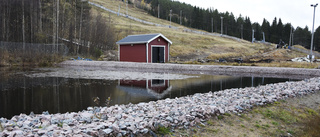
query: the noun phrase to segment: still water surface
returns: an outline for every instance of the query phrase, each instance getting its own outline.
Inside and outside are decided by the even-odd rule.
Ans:
[[[166,98],[172,98],[190,95],[197,93],[205,93],[211,91],[217,91],[225,89],[249,87],[288,81],[295,81],[294,79],[282,78],[250,77],[227,76],[219,75],[199,75],[197,77],[179,80],[153,79],[139,80],[122,80],[124,79],[114,80],[86,79],[78,78],[46,77],[28,77],[23,74],[26,72],[16,73],[8,76],[6,72],[2,71],[0,82],[0,117],[10,118],[21,113],[29,114],[30,112],[41,113],[44,111],[49,111],[49,113],[55,113],[76,112],[81,111],[90,106],[106,106],[106,100],[110,97],[109,105],[135,103],[153,101]],[[100,101],[93,101],[98,97]]]

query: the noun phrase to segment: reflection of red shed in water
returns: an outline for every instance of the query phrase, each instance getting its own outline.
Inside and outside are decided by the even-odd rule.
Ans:
[[[161,80],[154,79],[150,80],[120,80],[119,82],[119,86],[124,87],[128,87],[124,89],[126,89],[129,92],[140,92],[136,94],[140,94],[146,96],[148,95],[153,96],[157,98],[161,98],[165,95],[170,91],[171,91],[171,86],[169,86],[169,80]],[[128,88],[129,86],[131,88]],[[141,90],[136,90],[139,89]]]
[[[157,34],[153,34],[135,35],[130,35],[115,43],[118,45],[119,55],[119,61],[138,62],[157,63],[161,63],[168,62],[170,57],[169,56],[171,41],[161,34]]]

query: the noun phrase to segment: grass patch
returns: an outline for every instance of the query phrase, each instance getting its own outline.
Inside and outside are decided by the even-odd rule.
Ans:
[[[279,124],[278,122],[274,121],[272,121],[272,124],[276,126],[280,125]]]
[[[212,126],[214,125],[214,121],[211,119],[210,118],[207,122],[207,125]]]
[[[278,118],[284,122],[289,123],[297,122],[297,119],[295,115],[292,115],[292,113],[285,110],[281,110],[277,113],[277,117],[280,117]]]
[[[168,127],[161,126],[159,127],[158,128],[156,132],[157,133],[162,135],[166,135],[171,133],[170,128]]]
[[[320,117],[319,115],[316,115],[309,117],[309,119],[304,122],[303,125],[304,128],[302,129],[305,131],[302,135],[301,133],[301,136],[308,136],[312,137],[315,136],[319,136],[320,134]]]
[[[265,109],[267,110],[262,111],[261,115],[262,114],[265,116],[263,117],[272,118],[275,114],[275,113],[269,109]]]
[[[263,125],[265,124],[261,125],[265,128],[270,128],[270,125],[267,124]]]
[[[297,122],[297,115],[294,115],[293,112],[290,111],[285,109],[275,109],[275,110],[268,108],[264,108],[266,109],[262,109],[260,112],[264,117],[269,118],[279,119],[284,122],[289,123]]]
[[[207,128],[206,130],[210,133],[216,133],[220,130],[219,129],[215,129]]]
[[[306,108],[306,112],[310,115],[318,115],[318,114],[315,110],[308,108]]]
[[[261,128],[262,126],[258,124],[255,124],[256,129],[257,128]]]
[[[220,120],[224,119],[224,116],[223,115],[219,115],[216,117]]]
[[[287,132],[293,135],[294,134],[296,133],[292,130],[288,130]]]

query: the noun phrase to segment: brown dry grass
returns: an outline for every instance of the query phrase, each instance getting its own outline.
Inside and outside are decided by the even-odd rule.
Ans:
[[[198,59],[211,59],[213,60],[221,58],[236,58],[241,57],[245,59],[255,60],[268,59],[272,59],[276,62],[270,63],[260,63],[242,64],[240,65],[255,66],[264,66],[289,67],[316,68],[318,64],[311,64],[313,65],[287,62],[286,61],[293,58],[298,57],[306,56],[306,54],[294,51],[282,49],[274,49],[276,45],[267,45],[256,43],[253,44],[247,41],[237,41],[220,37],[203,35],[185,32],[183,30],[187,27],[172,23],[172,26],[178,27],[178,30],[162,27],[158,27],[136,22],[127,18],[110,13],[94,7],[93,14],[97,14],[98,11],[104,16],[116,27],[116,37],[118,41],[128,35],[135,34],[161,33],[171,40],[173,44],[170,49],[170,59],[172,62],[187,63],[194,63]],[[137,8],[130,4],[128,10],[129,15],[133,16],[140,19],[164,25],[169,25],[170,21],[159,19],[148,14],[143,10]],[[98,3],[106,7],[115,11],[118,11],[119,5],[121,5],[121,13],[125,13],[125,3],[117,0],[92,0],[92,2]],[[233,63],[225,63],[228,65],[237,65]],[[294,45],[297,47],[304,49],[302,46]],[[214,65],[217,64],[222,65],[219,63],[209,63]]]
[[[32,67],[34,66],[43,67],[52,66],[56,63],[61,62],[65,59],[62,56],[58,55],[53,55],[38,53],[26,53],[18,52],[12,53],[8,52],[5,50],[0,50],[0,66],[28,66]]]
[[[212,59],[222,57],[244,56],[256,54],[260,50],[264,50],[270,47],[262,44],[253,44],[247,41],[237,41],[225,38],[212,36],[203,35],[185,32],[184,33],[183,29],[187,28],[178,24],[173,23],[171,25],[179,28],[178,30],[162,27],[158,27],[140,23],[129,19],[124,17],[119,17],[114,14],[109,14],[108,12],[100,10],[101,9],[93,8],[98,11],[108,19],[110,15],[111,21],[114,25],[117,31],[117,39],[119,40],[130,34],[161,33],[171,40],[173,43],[170,50],[170,54],[173,60],[177,59],[177,57],[182,58],[187,57],[188,59],[207,58],[207,57]],[[128,9],[129,14],[137,18],[156,23],[165,25],[169,25],[171,23],[169,21],[156,18],[148,14],[143,10],[137,8],[130,5]],[[125,13],[125,4],[120,1],[112,0],[91,0],[115,11],[118,11],[119,5],[121,5],[121,13]]]

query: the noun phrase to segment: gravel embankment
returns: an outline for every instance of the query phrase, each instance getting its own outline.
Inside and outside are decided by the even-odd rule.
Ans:
[[[196,124],[205,124],[205,119],[213,115],[217,115],[229,112],[239,113],[255,105],[261,105],[281,99],[303,95],[319,91],[320,87],[320,78],[311,78],[302,81],[271,84],[263,86],[234,89],[229,89],[212,93],[198,94],[191,96],[182,97],[173,99],[166,99],[144,103],[123,105],[117,105],[109,107],[91,107],[86,110],[79,112],[73,112],[61,114],[49,114],[45,112],[42,114],[31,114],[29,115],[23,114],[15,116],[10,119],[1,118],[0,121],[4,129],[0,134],[0,136],[42,136],[40,135],[52,136],[122,136],[142,134],[148,134],[153,135],[158,126],[170,126],[180,128],[187,128]],[[182,65],[176,66],[169,64],[166,66],[174,68],[181,67],[181,69],[187,69],[189,65]],[[190,65],[190,69],[203,67],[208,69],[211,67]],[[94,62],[101,63],[101,67],[107,67],[108,61],[104,66],[103,62]],[[114,63],[114,67],[121,67],[118,63]],[[248,68],[248,71],[253,71],[253,68]],[[305,71],[299,74],[305,73],[306,75],[309,72]],[[150,64],[141,64],[147,66]],[[153,66],[162,66],[156,64]],[[90,64],[86,62],[85,65]],[[230,69],[237,69],[232,67]]]
[[[197,76],[193,76],[180,74],[158,73],[148,72],[131,72],[127,71],[111,70],[93,69],[83,68],[72,68],[68,67],[70,68],[41,68],[39,72],[28,74],[25,76],[32,77],[56,77],[73,78],[92,79],[96,79],[117,80],[136,80],[157,79],[164,79],[168,80],[179,79],[185,79],[194,77],[198,77]]]

